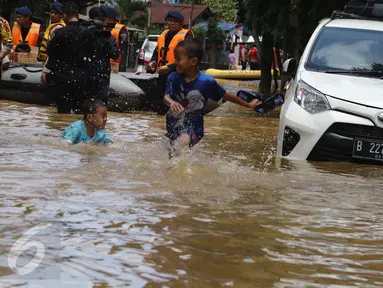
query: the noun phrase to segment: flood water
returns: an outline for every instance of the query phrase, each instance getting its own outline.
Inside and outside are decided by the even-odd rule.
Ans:
[[[64,127],[81,117],[68,115],[57,115],[54,108],[33,106],[12,102],[0,101],[2,120],[0,124],[0,287],[359,287],[383,287],[383,189],[381,167],[340,163],[317,163],[280,161],[274,158],[278,120],[275,113],[266,118],[259,117],[251,111],[226,103],[205,118],[206,136],[192,151],[170,159],[161,139],[165,129],[164,117],[149,113],[110,114],[106,129],[116,142],[113,147],[78,145],[66,149],[58,140]],[[53,223],[58,226],[49,233],[55,243],[45,244],[45,256],[53,259],[37,273],[27,276],[16,275],[9,267],[9,251],[19,236],[40,223]],[[54,274],[53,263],[60,274]],[[29,253],[36,253],[31,247]]]

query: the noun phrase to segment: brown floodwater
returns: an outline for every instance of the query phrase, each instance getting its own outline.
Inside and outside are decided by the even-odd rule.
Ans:
[[[60,134],[65,127],[80,117],[56,114],[54,108],[33,106],[12,102],[0,101],[2,120],[0,124],[0,287],[271,287],[383,287],[383,170],[378,166],[357,165],[344,163],[318,163],[282,161],[274,158],[278,120],[276,112],[263,119],[251,111],[226,103],[205,118],[206,136],[193,150],[170,159],[162,140],[165,128],[164,117],[151,113],[110,114],[106,129],[116,143],[110,147],[81,145],[65,148],[60,142]],[[39,268],[42,272],[34,277],[16,275],[9,267],[9,251],[19,237],[40,222],[61,224],[51,233],[60,248],[45,245],[45,252],[59,268],[60,274],[55,278],[49,271],[49,264]]]

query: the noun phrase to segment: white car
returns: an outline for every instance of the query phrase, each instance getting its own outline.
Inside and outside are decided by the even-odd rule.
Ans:
[[[290,59],[285,62],[283,69],[286,74],[290,74],[293,78],[289,84],[284,104],[281,110],[278,137],[277,156],[298,160],[325,161],[366,162],[383,164],[383,21],[363,19],[357,19],[349,13],[335,12],[330,19],[322,20],[309,41],[297,67],[295,59]]]
[[[142,72],[146,69],[145,68],[149,63],[154,51],[157,46],[157,42],[159,35],[148,35],[146,39],[144,41],[138,55],[137,59],[136,72]]]

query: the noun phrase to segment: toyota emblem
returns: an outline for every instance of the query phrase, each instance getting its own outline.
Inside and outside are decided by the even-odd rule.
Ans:
[[[380,112],[377,116],[379,122],[382,123],[383,123],[383,112]]]

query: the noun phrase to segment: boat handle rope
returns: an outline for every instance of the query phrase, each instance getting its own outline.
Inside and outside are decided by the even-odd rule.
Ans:
[[[21,67],[28,72],[33,73],[38,73],[43,71],[43,69],[33,70],[31,70],[26,67],[29,67],[25,64],[17,64],[13,65],[12,66],[10,65],[8,69],[14,68]]]

